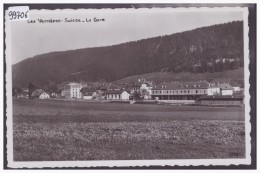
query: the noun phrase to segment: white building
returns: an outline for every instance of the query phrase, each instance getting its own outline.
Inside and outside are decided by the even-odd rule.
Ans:
[[[207,95],[211,96],[214,95],[224,95],[222,96],[232,95],[234,94],[234,90],[232,86],[228,84],[220,84],[218,85],[209,87],[207,93]]]
[[[240,87],[242,86],[235,81],[231,79],[214,79],[214,80],[210,82],[210,86],[217,86],[223,84],[228,84],[233,88],[233,92],[240,92],[241,88]],[[231,91],[228,92],[231,93]]]
[[[91,95],[84,95],[82,98],[85,100],[89,100],[93,99],[93,96]]]
[[[152,91],[153,86],[151,84],[147,83],[143,83],[142,85],[141,83],[140,89],[140,93],[144,98],[145,99],[151,99]]]
[[[63,97],[68,98],[73,98],[80,99],[81,97],[81,92],[80,92],[82,88],[82,85],[78,83],[70,83],[68,84],[67,84],[61,94]]]
[[[130,94],[127,92],[123,90],[107,90],[105,93],[107,101],[108,100],[129,100]]]
[[[225,96],[228,95],[233,95],[234,91],[233,87],[231,85],[227,84],[220,84],[219,87],[220,87],[221,95]]]
[[[220,87],[216,86],[212,86],[208,88],[207,91],[207,95],[211,95],[209,96],[216,95],[220,95]]]

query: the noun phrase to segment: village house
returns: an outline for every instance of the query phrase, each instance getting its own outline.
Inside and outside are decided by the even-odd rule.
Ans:
[[[219,84],[220,92],[221,95],[224,96],[228,95],[232,96],[234,92],[234,90],[232,86],[228,84]]]
[[[50,97],[50,95],[46,93],[43,89],[37,89],[33,91],[31,95],[32,98],[45,99],[49,99]]]
[[[135,95],[136,94],[140,96],[141,98],[146,100],[147,99],[151,99],[152,91],[153,86],[155,86],[154,82],[150,81],[147,81],[143,78],[137,80],[139,81],[137,82],[132,83],[130,87],[130,91],[129,91],[131,95]]]
[[[233,95],[234,93],[234,88],[230,85],[226,83],[222,84],[221,84],[210,86],[208,89],[208,94],[206,94],[210,96],[217,95],[223,95],[221,96],[229,95]]]
[[[28,91],[24,90],[25,91],[22,91],[19,97],[20,98],[27,98],[28,99],[29,98],[29,94]]]
[[[105,90],[106,99],[109,100],[129,100],[130,95],[127,91],[123,90],[107,90],[106,92]]]
[[[241,84],[240,86],[238,83],[231,79],[215,79],[210,82],[210,86],[217,86],[221,84],[228,84],[232,87],[234,92],[240,92],[241,88]]]
[[[79,99],[81,98],[81,94],[80,90],[82,89],[82,85],[79,83],[70,83],[66,85],[65,86],[61,93],[61,96],[67,99],[69,99],[74,98]]]
[[[167,83],[165,82],[159,85],[155,86],[152,90],[152,99],[167,100],[195,100],[200,97],[204,95],[207,95],[208,83],[207,81],[196,81],[194,82],[169,82]]]
[[[27,98],[28,99],[29,97],[29,93],[28,92],[23,90],[23,91],[15,96],[18,98]]]
[[[82,98],[82,99],[86,100],[90,100],[96,98],[98,95],[96,89],[93,87],[85,87],[80,90]]]

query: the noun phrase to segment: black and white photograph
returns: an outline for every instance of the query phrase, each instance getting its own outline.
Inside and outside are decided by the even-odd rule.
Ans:
[[[251,137],[249,80],[250,76],[249,65],[249,11],[247,7],[180,7],[129,8],[71,9],[31,9],[27,6],[15,6],[5,11],[5,40],[6,86],[7,166],[11,168],[19,168],[121,166],[150,166],[157,165],[182,166],[215,165],[222,166],[251,164]]]

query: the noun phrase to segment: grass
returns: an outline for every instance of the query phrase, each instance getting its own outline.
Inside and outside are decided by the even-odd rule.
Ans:
[[[14,106],[13,126],[14,132],[14,159],[17,161],[44,161],[61,160],[111,160],[156,159],[192,159],[215,158],[240,158],[245,157],[244,108],[218,108],[196,107],[181,107],[157,105],[144,105],[114,104],[108,103],[104,104],[94,103],[58,101],[24,100],[13,100]]]
[[[126,83],[136,81],[140,78],[144,78],[149,81],[153,81],[157,84],[164,82],[179,81],[191,81],[202,80],[206,80],[210,81],[217,78],[224,79],[222,78],[232,79],[240,83],[241,84],[243,83],[244,75],[244,68],[240,68],[235,70],[230,70],[222,72],[210,73],[209,72],[203,73],[194,73],[186,72],[176,73],[160,72],[156,72],[144,74],[137,75],[124,78],[117,81],[115,81],[115,83],[119,82]]]

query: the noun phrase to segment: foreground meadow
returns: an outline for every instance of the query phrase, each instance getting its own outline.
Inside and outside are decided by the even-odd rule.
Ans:
[[[33,161],[74,160],[111,160],[156,159],[187,159],[220,158],[240,158],[245,157],[245,145],[244,108],[218,108],[196,107],[181,107],[157,105],[140,105],[101,103],[93,103],[65,101],[23,100],[18,100],[14,99],[13,104],[14,156],[14,160],[19,161]]]

